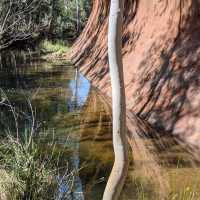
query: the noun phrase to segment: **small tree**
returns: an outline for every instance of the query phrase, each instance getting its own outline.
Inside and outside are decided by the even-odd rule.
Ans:
[[[126,114],[125,93],[123,73],[122,52],[122,24],[123,4],[123,0],[111,0],[111,3],[109,19],[108,42],[108,53],[110,73],[111,78],[112,94],[112,103],[113,125],[113,142],[115,158],[114,165],[107,183],[103,197],[103,200],[117,200],[121,192],[125,179],[127,175],[128,167],[128,151],[126,135]]]

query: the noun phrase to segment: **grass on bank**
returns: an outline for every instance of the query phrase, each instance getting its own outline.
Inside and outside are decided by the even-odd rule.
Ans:
[[[62,41],[53,42],[48,40],[45,40],[41,42],[40,47],[41,51],[44,53],[53,53],[62,54],[67,53],[70,49],[71,48]]]
[[[45,144],[45,149],[32,137],[27,139],[23,138],[18,141],[17,139],[10,135],[0,141],[0,199],[2,200],[6,199],[7,200],[26,200],[30,199],[34,200],[57,199],[58,194],[59,196],[60,185],[68,183],[69,188],[72,187],[73,181],[72,173],[69,172],[67,162],[63,162],[62,153],[55,150],[55,143],[52,141]],[[66,191],[62,195],[66,195],[70,191]],[[59,165],[62,161],[62,166]]]
[[[168,179],[169,183],[169,189],[166,188],[166,193],[164,197],[163,198],[159,197],[158,192],[159,194],[159,188],[153,183],[151,179],[145,177],[140,173],[142,172],[133,171],[131,175],[131,179],[130,184],[131,185],[126,188],[126,193],[130,192],[131,194],[132,192],[133,199],[140,200],[200,200],[200,190],[199,186],[200,182],[200,169],[198,166],[194,167],[190,166],[185,166],[185,167],[177,165],[177,167],[175,166],[168,168],[169,167],[164,167],[164,169],[166,173],[166,178]]]
[[[140,200],[200,200],[200,193],[198,185],[197,186],[194,181],[194,184],[195,185],[187,184],[189,185],[179,189],[176,188],[172,188],[170,189],[172,190],[168,195],[166,198],[159,198],[157,194],[157,188],[147,182],[143,182],[145,181],[141,179],[136,179],[135,182],[134,189],[133,187],[134,192],[133,199]],[[179,185],[175,186],[178,187],[178,186]],[[174,189],[176,190],[174,191],[173,189]],[[194,179],[195,181],[195,176]]]

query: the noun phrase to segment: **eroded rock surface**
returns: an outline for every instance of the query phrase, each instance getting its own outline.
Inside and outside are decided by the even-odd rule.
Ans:
[[[178,136],[190,144],[200,147],[200,48],[200,0],[176,0],[172,1],[166,0],[138,0],[134,1],[130,0],[125,0],[124,21],[123,46],[123,57],[127,102],[127,107],[143,119],[146,120],[161,133],[171,133]],[[111,95],[111,91],[108,66],[107,49],[107,36],[108,22],[109,0],[94,0],[92,12],[85,29],[74,45],[71,53],[71,57],[73,61],[77,66],[81,66],[81,72],[87,76],[89,80],[103,92],[109,96]]]

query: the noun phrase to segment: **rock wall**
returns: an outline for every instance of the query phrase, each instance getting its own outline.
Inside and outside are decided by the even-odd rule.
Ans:
[[[124,18],[123,49],[123,57],[124,71],[127,101],[127,107],[143,119],[146,120],[161,133],[171,133],[178,136],[190,144],[200,147],[200,48],[200,0],[176,0],[172,1],[166,0],[125,0]],[[93,0],[93,8],[87,24],[83,32],[74,45],[70,56],[73,62],[80,67],[81,72],[97,87],[104,93],[110,96],[111,92],[108,64],[107,51],[107,36],[108,22],[109,0]]]

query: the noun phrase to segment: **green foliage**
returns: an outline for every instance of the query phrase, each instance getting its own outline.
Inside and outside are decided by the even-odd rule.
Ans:
[[[2,0],[0,3],[0,50],[4,49],[8,47],[17,42],[20,43],[27,41],[33,41],[37,40],[41,38],[58,39],[75,39],[83,28],[88,18],[91,6],[90,0],[28,0]]]
[[[20,0],[2,0],[0,3],[0,14],[1,12],[0,19],[0,50],[8,47],[17,41],[25,41],[30,39],[39,38],[40,34],[47,31],[51,15],[51,7],[48,1],[44,0],[32,0],[28,1]]]
[[[52,5],[53,7],[53,16],[50,31],[50,35],[56,37],[62,38],[63,37],[69,38],[69,37],[73,38],[77,37],[77,36],[83,28],[85,24],[87,21],[90,11],[91,7],[91,3],[90,0],[72,0],[68,1],[64,0],[55,0]]]
[[[45,53],[55,53],[60,54],[65,53],[69,51],[69,47],[64,44],[65,43],[61,41],[53,42],[52,42],[48,40],[45,40],[41,42],[40,47],[41,51]]]
[[[35,199],[39,200],[48,199],[55,199],[55,195],[56,195],[59,188],[59,183],[58,179],[60,172],[60,165],[59,167],[61,153],[55,152],[55,145],[53,141],[47,142],[46,147],[49,151],[45,153],[45,148],[42,149],[37,140],[30,136],[26,139],[25,137],[19,141],[13,137],[9,135],[8,137],[0,141],[0,197],[3,195],[11,200],[26,199]],[[67,163],[64,163],[62,158],[63,165],[66,166],[61,170],[64,171],[62,179],[65,180],[70,178],[67,172]]]
[[[199,182],[200,182],[199,175],[200,170],[199,168],[193,169],[195,168],[181,168],[173,169],[168,169],[168,170],[170,182],[170,190],[167,194],[167,196],[162,198],[163,199],[170,200],[195,200],[199,199],[200,195]],[[146,180],[145,178],[141,177],[134,177],[134,185],[131,185],[131,190],[133,193],[133,199],[142,200],[159,200],[161,199],[159,196],[157,193],[160,192],[156,186],[156,185],[152,184],[150,180]]]

